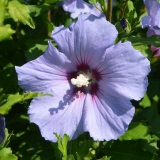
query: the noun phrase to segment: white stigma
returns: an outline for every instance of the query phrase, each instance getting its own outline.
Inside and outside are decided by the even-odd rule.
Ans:
[[[76,79],[74,78],[71,79],[71,82],[72,84],[78,86],[76,87],[88,86],[90,77],[89,75],[81,74],[79,76],[78,75]]]

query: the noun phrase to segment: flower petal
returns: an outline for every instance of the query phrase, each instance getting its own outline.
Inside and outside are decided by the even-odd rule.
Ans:
[[[142,28],[144,28],[150,26],[151,17],[149,16],[144,16],[141,20]]]
[[[147,76],[150,71],[150,64],[147,58],[144,57],[140,52],[136,50],[132,47],[130,42],[125,42],[127,43],[119,43],[114,46],[113,46],[106,50],[105,55],[105,59],[101,65],[97,68],[98,70],[102,75],[102,79],[103,80],[99,81],[100,88],[104,88],[110,96],[119,97],[123,96],[129,99],[140,100],[144,95],[146,91],[148,84]]]
[[[130,100],[123,99],[123,97],[120,98],[120,99],[107,95],[104,96],[104,94],[98,93],[97,96],[92,96],[88,94],[86,98],[86,101],[84,111],[84,126],[85,126],[84,130],[89,132],[91,137],[95,140],[101,141],[106,140],[108,141],[112,139],[116,139],[120,137],[127,130],[128,126],[128,125],[132,119],[134,114],[134,108],[129,101]]]
[[[147,37],[151,37],[153,35],[160,35],[160,28],[158,29],[157,29],[150,27],[149,29],[148,27],[147,36]]]
[[[160,28],[160,18],[159,20],[160,14],[160,3],[156,0],[144,0],[144,3],[146,6],[148,14],[150,17],[149,26],[154,27],[152,26],[156,26]]]
[[[81,13],[91,13],[95,15],[96,16],[100,16],[101,14],[101,12],[95,8],[92,4],[89,4],[82,0],[68,0],[63,2],[63,6],[64,10],[71,13],[71,17],[73,18],[77,18]]]
[[[57,140],[57,139],[53,133],[58,133],[61,137],[65,134],[68,134],[70,137],[70,139],[74,139],[78,137],[79,135],[83,133],[83,129],[82,116],[84,102],[85,98],[85,94],[72,95],[72,91],[71,90],[67,90],[67,88],[65,85],[61,85],[63,86],[55,87],[55,89],[58,93],[53,96],[55,97],[48,97],[36,98],[32,101],[28,112],[30,116],[30,121],[38,125],[41,131],[42,136],[47,140],[54,142],[58,141]],[[63,92],[66,91],[66,93]]]
[[[46,52],[41,56],[35,60],[29,62],[21,67],[15,67],[16,71],[18,75],[18,81],[20,86],[26,91],[38,91],[42,92],[46,91],[51,88],[57,85],[61,85],[61,83],[68,83],[67,77],[66,75],[69,69],[69,71],[71,71],[75,70],[71,64],[71,62],[67,59],[65,55],[59,52],[58,51],[55,47],[52,46],[51,42],[49,42],[49,46]]]
[[[76,65],[80,64],[81,63],[85,63],[91,65],[91,66],[96,62],[101,60],[105,50],[112,45],[113,45],[115,39],[118,33],[115,27],[104,18],[105,17],[98,18],[93,15],[85,14],[81,14],[83,15],[80,15],[77,22],[76,22],[71,30],[67,29],[65,30],[61,27],[52,32],[52,38],[55,40],[59,47],[61,52],[65,54],[68,58],[70,60]]]

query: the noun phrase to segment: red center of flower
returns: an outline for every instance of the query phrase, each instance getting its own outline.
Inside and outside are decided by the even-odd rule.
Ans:
[[[72,79],[77,79],[75,78],[79,77],[80,74],[88,75],[89,72],[89,76],[90,75],[88,80],[89,84],[88,86],[82,85],[84,86],[79,87],[75,86],[74,91],[74,93],[77,93],[79,91],[84,93],[88,93],[88,92],[92,95],[96,94],[99,89],[98,81],[102,79],[102,75],[99,73],[97,69],[90,69],[90,67],[89,66],[85,64],[80,64],[82,65],[78,65],[77,68],[76,66],[77,70],[76,72],[72,72],[68,73],[67,77],[68,77],[69,82],[71,82]],[[70,84],[73,85],[73,84],[74,83]]]

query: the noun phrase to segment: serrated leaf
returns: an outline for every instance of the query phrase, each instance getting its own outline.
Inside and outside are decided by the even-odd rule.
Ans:
[[[26,24],[32,28],[34,29],[35,28],[35,24],[33,20],[30,16],[29,14],[29,10],[27,6],[18,2],[19,1],[14,0],[12,1],[10,1],[8,5],[9,12],[11,19],[12,17],[14,21],[17,22],[18,20],[24,24],[26,25]]]
[[[0,26],[1,26],[4,20],[7,13],[6,8],[7,0],[0,0]]]
[[[151,106],[151,102],[147,94],[146,93],[144,97],[139,104],[141,106],[144,108],[149,107]]]
[[[16,32],[10,28],[12,27],[8,24],[4,26],[1,26],[0,29],[0,42],[6,40],[12,39],[12,36],[10,36]]]
[[[12,150],[9,148],[4,148],[0,150],[0,160],[18,160],[18,159],[13,153],[12,155]]]
[[[149,127],[144,125],[143,123],[133,122],[129,125],[129,128],[127,132],[122,136],[118,139],[123,140],[134,140],[143,139],[147,139],[149,128]]]
[[[5,104],[3,104],[0,108],[0,113],[4,115],[7,114],[8,114],[9,111],[14,104],[26,101],[27,100],[37,97],[47,96],[51,96],[52,95],[42,93],[30,92],[26,93],[24,93],[21,95],[18,93],[9,95],[7,99]]]

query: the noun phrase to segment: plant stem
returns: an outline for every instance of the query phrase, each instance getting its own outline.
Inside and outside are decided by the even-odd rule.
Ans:
[[[112,0],[108,0],[108,6],[107,15],[107,19],[110,23],[112,19]]]
[[[128,1],[129,0],[126,0],[121,11],[121,19],[124,18],[124,15]]]

